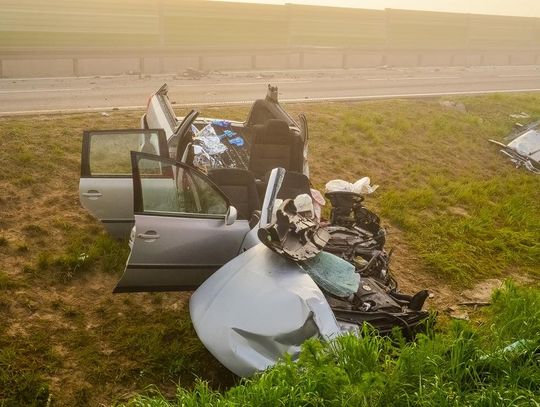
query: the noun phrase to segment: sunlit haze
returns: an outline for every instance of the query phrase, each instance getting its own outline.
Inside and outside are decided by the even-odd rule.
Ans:
[[[235,0],[235,2],[251,3],[282,4],[288,3],[327,6],[378,9],[390,8],[399,9],[422,10],[466,13],[485,14],[491,14],[515,16],[523,16],[540,17],[540,1],[536,0],[294,0],[290,1],[270,0]],[[213,0],[216,1],[232,1],[230,0]]]

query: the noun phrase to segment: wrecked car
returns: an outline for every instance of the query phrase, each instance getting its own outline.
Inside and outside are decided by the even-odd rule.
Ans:
[[[198,336],[211,353],[237,375],[247,376],[270,366],[286,353],[296,357],[304,340],[311,338],[329,339],[369,322],[384,335],[397,326],[410,338],[420,328],[428,315],[422,308],[427,295],[425,290],[411,296],[400,293],[389,269],[391,254],[385,251],[385,233],[377,216],[363,205],[364,196],[357,191],[327,188],[326,198],[333,204],[330,221],[320,220],[315,205],[317,199],[308,177],[307,154],[308,133],[304,116],[299,125],[278,105],[276,88],[269,87],[266,99],[255,102],[245,123],[239,123],[221,119],[199,119],[196,111],[179,120],[175,117],[164,88],[152,96],[142,123],[146,128],[163,124],[164,117],[171,125],[167,128],[84,132],[81,166],[80,197],[83,206],[104,224],[113,237],[129,236],[130,252],[123,275],[114,289],[114,293],[196,290],[190,301],[190,313]],[[245,143],[229,142],[239,136]]]
[[[192,111],[183,118],[177,118],[168,97],[167,85],[163,86],[149,98],[147,110],[141,119],[141,129],[124,129],[89,131],[83,133],[79,195],[83,207],[100,221],[111,235],[118,238],[128,238],[134,225],[133,203],[133,183],[131,177],[130,151],[138,151],[173,159],[191,168],[196,168],[205,173],[206,181],[217,183],[222,190],[245,189],[250,199],[240,209],[240,218],[245,221],[259,204],[258,199],[264,195],[265,177],[272,168],[279,167],[309,176],[307,153],[308,138],[306,118],[301,114],[297,123],[280,105],[277,98],[278,92],[276,87],[269,86],[266,97],[253,103],[247,118],[244,122],[200,117],[198,112]],[[255,179],[257,192],[251,190],[251,178]],[[220,168],[231,170],[219,172]]]
[[[536,174],[540,174],[540,120],[525,126],[519,126],[519,129],[506,138],[509,142],[505,144],[495,140],[488,140],[501,147],[501,151],[504,155],[508,156],[511,162],[515,164],[516,168],[523,167]]]

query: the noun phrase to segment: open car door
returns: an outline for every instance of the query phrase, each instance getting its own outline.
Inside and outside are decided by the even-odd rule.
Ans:
[[[130,157],[130,151],[141,151],[164,156],[168,156],[168,150],[164,130],[159,130],[126,129],[119,130],[85,131],[83,135],[81,162],[81,174],[79,186],[79,195],[82,206],[103,223],[108,232],[114,237],[119,238],[128,237],[134,223],[133,210],[133,187]]]
[[[173,160],[149,154],[132,152],[132,160],[135,226],[132,236],[131,252],[123,275],[113,292],[160,291],[174,291],[191,290],[197,287],[219,268],[238,254],[245,236],[250,228],[247,220],[236,220],[236,210],[225,196],[204,174],[193,168]]]

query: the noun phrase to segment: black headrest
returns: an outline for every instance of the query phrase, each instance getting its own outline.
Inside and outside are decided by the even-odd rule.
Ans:
[[[277,119],[269,119],[265,124],[263,128],[259,130],[257,135],[259,143],[275,144],[284,144],[290,142],[290,132],[288,124],[285,121]]]

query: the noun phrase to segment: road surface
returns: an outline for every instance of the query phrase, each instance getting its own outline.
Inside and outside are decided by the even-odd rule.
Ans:
[[[164,83],[168,83],[170,99],[178,106],[195,106],[244,103],[251,103],[254,99],[264,97],[268,83],[279,86],[281,101],[355,100],[396,97],[419,97],[458,94],[468,94],[502,92],[540,91],[540,66],[528,66],[510,67],[395,68],[312,70],[223,72],[214,72],[198,80],[188,78],[182,75],[144,76],[130,75],[110,77],[5,79],[0,79],[0,115],[89,111],[104,111],[116,108],[144,108],[149,95]]]

